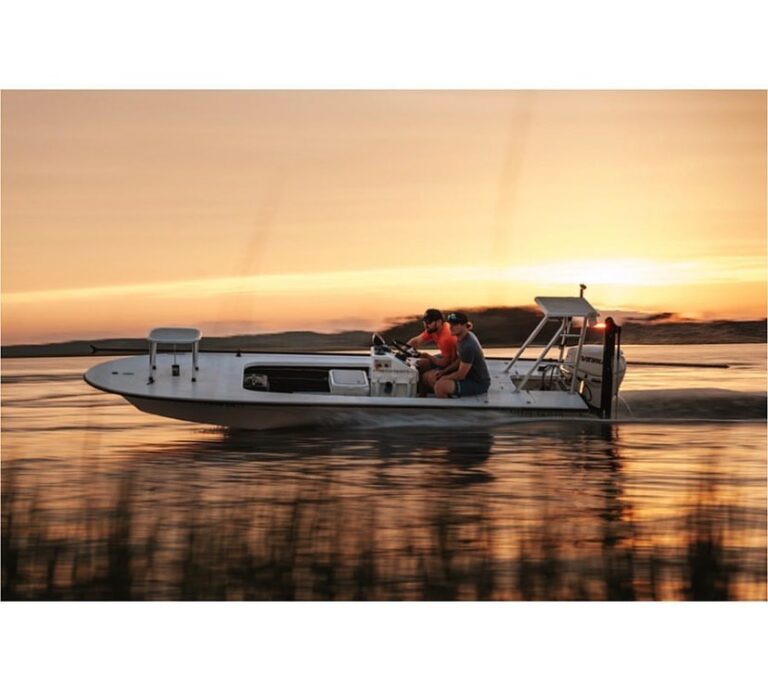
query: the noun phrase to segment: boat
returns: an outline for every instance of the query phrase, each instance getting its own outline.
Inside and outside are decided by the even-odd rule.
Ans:
[[[620,328],[607,319],[604,345],[585,345],[587,327],[597,324],[599,313],[583,296],[583,285],[579,297],[536,297],[535,301],[543,315],[539,324],[512,358],[486,358],[492,382],[486,395],[447,399],[417,396],[416,350],[399,340],[388,341],[374,332],[368,353],[284,353],[227,351],[200,352],[201,331],[193,328],[154,328],[148,335],[148,354],[110,360],[91,367],[84,375],[84,380],[95,389],[119,395],[141,411],[174,419],[238,429],[257,430],[332,425],[444,425],[458,423],[484,424],[513,420],[610,418],[627,364],[620,346]],[[533,344],[547,327],[556,329],[547,343]],[[529,348],[536,356],[525,356]]]

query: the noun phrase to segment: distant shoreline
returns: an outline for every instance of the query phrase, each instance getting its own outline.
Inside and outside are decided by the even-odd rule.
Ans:
[[[62,352],[49,351],[43,347],[38,352],[17,352],[14,346],[4,346],[1,351],[0,358],[5,359],[43,359],[89,357],[97,358],[120,357],[133,354],[143,354],[147,351],[146,347],[139,349],[122,352],[118,351],[101,351],[94,353]],[[686,342],[672,343],[623,343],[623,346],[632,346],[645,345],[652,346],[667,345],[671,347],[679,347],[689,345],[765,345],[766,341],[745,341],[728,343],[718,342],[706,343],[702,342],[690,343]],[[364,352],[364,348],[336,347],[331,348],[323,347],[306,347],[303,351],[310,353],[332,354],[337,353],[355,353]],[[272,349],[259,349],[245,348],[239,349],[246,354],[273,353],[300,353],[295,350],[286,350],[280,347]],[[486,344],[482,346],[486,351],[506,348],[517,347],[513,344],[503,345],[494,345]],[[206,352],[235,353],[236,349],[224,350],[209,349],[202,350]],[[544,343],[531,345],[530,348],[544,348]],[[424,349],[430,352],[430,347]]]
[[[622,343],[626,345],[704,345],[727,344],[766,344],[766,318],[755,321],[716,321],[704,322],[682,321],[651,322],[638,320],[626,321],[622,326]],[[356,330],[331,333],[301,331],[202,338],[200,351],[287,352],[337,352],[366,349],[370,346],[371,331]],[[536,310],[526,307],[503,307],[490,309],[468,310],[477,334],[484,347],[490,349],[519,346],[530,334],[542,317]],[[7,359],[45,357],[109,356],[147,352],[147,340],[142,338],[108,338],[110,339],[76,340],[52,343],[7,345],[0,348],[0,356]],[[422,327],[418,316],[379,331],[385,338],[406,341],[420,332]],[[601,332],[590,328],[587,334],[587,343],[602,343]],[[546,328],[540,337],[544,343],[551,335]]]

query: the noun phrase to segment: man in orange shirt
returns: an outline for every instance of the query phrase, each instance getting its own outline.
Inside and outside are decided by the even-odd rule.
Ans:
[[[426,310],[422,319],[424,327],[424,331],[407,342],[413,347],[418,348],[425,343],[433,342],[437,345],[439,352],[436,356],[422,352],[417,364],[420,374],[420,379],[423,386],[431,390],[434,386],[437,372],[451,365],[457,357],[457,338],[451,334],[449,326],[445,323],[442,312],[437,309],[430,308]]]

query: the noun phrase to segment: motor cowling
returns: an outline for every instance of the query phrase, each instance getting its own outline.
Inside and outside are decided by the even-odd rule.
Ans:
[[[587,403],[594,408],[600,409],[603,374],[603,355],[604,349],[602,345],[583,345],[577,373],[577,383],[582,383],[581,393]],[[572,346],[567,352],[562,365],[562,373],[566,379],[570,380],[573,376],[578,348]],[[618,391],[626,371],[626,361],[623,351],[619,350],[614,373],[615,379],[614,392]]]

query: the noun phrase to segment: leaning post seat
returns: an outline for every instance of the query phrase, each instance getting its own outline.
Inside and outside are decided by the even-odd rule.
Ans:
[[[192,382],[196,381],[196,374],[198,370],[198,354],[199,342],[202,337],[201,331],[194,328],[176,328],[165,327],[152,329],[148,336],[150,348],[149,357],[149,383],[154,382],[154,371],[156,367],[156,357],[159,344],[169,344],[175,346],[191,346],[192,354]]]

